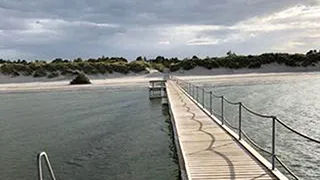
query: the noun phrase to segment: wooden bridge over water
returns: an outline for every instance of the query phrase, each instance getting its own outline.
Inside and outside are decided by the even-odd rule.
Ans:
[[[245,142],[238,141],[235,137],[234,133],[227,128],[222,126],[216,121],[214,116],[207,114],[205,109],[201,108],[201,105],[172,80],[167,80],[165,89],[167,96],[174,128],[176,147],[177,145],[180,166],[182,179],[194,180],[207,179],[229,179],[233,180],[237,179],[256,180],[283,179],[288,179],[276,169],[272,170],[270,163]]]

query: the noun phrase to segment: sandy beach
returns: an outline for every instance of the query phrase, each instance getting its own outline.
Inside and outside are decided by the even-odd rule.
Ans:
[[[251,83],[265,83],[276,82],[284,79],[290,81],[299,79],[320,78],[320,72],[317,71],[320,67],[311,67],[305,68],[301,67],[295,68],[278,65],[279,66],[269,65],[259,69],[241,69],[237,70],[231,69],[214,69],[210,70],[199,67],[186,71],[181,70],[170,74],[170,75],[178,77],[182,79],[197,82],[209,82],[218,85],[231,85]],[[131,74],[125,75],[117,74],[101,76],[88,76],[91,80],[92,84],[88,85],[68,85],[72,77],[61,77],[54,79],[41,78],[23,77],[25,76],[11,78],[13,77],[0,75],[0,92],[13,91],[45,90],[72,89],[90,88],[114,85],[120,86],[127,85],[137,85],[135,84],[147,85],[148,81],[164,78],[162,77],[168,73],[161,73],[153,71],[152,73],[146,74]]]

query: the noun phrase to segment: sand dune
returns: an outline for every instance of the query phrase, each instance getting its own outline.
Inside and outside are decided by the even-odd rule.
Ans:
[[[316,78],[320,78],[320,72],[316,72],[320,67],[301,68],[303,67],[296,68],[292,68],[280,65],[276,66],[271,65],[260,69],[241,69],[237,70],[223,69],[215,69],[209,70],[199,67],[197,67],[189,71],[181,71],[169,74],[179,77],[179,78],[196,82],[209,82],[218,85],[225,85],[247,83],[262,83],[275,82],[281,80],[290,80]],[[123,75],[116,74],[112,76],[90,76],[92,84],[88,85],[69,85],[71,78],[61,77],[57,79],[49,80],[45,78],[40,79],[29,77],[17,77],[13,78],[6,76],[0,75],[0,92],[11,91],[47,90],[47,91],[61,89],[63,89],[96,88],[94,87],[115,85],[119,86],[128,85],[136,85],[138,84],[147,86],[148,81],[162,78],[165,74],[157,72],[153,72],[148,74],[130,74],[125,76]]]

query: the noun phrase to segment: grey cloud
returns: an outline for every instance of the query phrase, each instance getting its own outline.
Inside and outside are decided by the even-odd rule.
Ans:
[[[271,32],[266,34],[270,35],[269,40],[259,34],[254,37],[250,37],[250,32],[244,32],[242,25],[235,28],[238,23],[244,22],[253,17],[263,17],[283,10],[298,4],[309,6],[319,6],[319,0],[279,0],[275,1],[265,0],[156,0],[57,0],[32,0],[28,1],[12,0],[0,0],[0,14],[3,18],[0,23],[0,47],[5,54],[15,53],[19,55],[37,58],[38,57],[51,59],[58,56],[68,58],[107,55],[120,55],[132,58],[139,55],[153,56],[161,54],[171,56],[188,56],[194,54],[201,55],[219,55],[230,49],[236,49],[242,52],[260,52],[260,49],[268,50],[268,46],[273,43],[277,43]],[[187,30],[191,26],[199,26],[201,30]],[[255,42],[256,40],[266,41],[267,46]],[[279,20],[271,23],[287,23]],[[175,27],[181,27],[185,30],[176,30]],[[214,28],[203,28],[203,24]],[[222,27],[215,30],[215,26]],[[282,31],[281,35],[287,34]]]
[[[265,14],[278,11],[285,8],[301,2],[300,0],[279,0],[275,1],[265,0],[256,1],[244,0],[174,0],[176,1],[168,0],[151,1],[149,0],[100,0],[91,1],[85,0],[72,0],[66,1],[58,0],[54,1],[48,0],[34,0],[30,1],[6,0],[2,0],[0,7],[4,9],[12,10],[23,16],[26,15],[30,17],[34,12],[35,16],[41,15],[44,17],[61,18],[69,20],[79,19],[83,20],[87,20],[100,23],[105,22],[125,24],[191,24],[232,24],[252,16]],[[307,5],[314,4],[315,0],[307,0],[302,3]]]

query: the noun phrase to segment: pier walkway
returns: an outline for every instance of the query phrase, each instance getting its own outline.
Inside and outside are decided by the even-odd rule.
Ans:
[[[167,94],[176,135],[178,140],[178,144],[183,162],[186,178],[190,180],[209,179],[229,179],[233,180],[237,179],[260,180],[278,179],[272,172],[263,165],[230,135],[224,130],[203,111],[199,107],[188,95],[184,93],[182,89],[178,87],[174,81],[170,80],[167,83]]]

